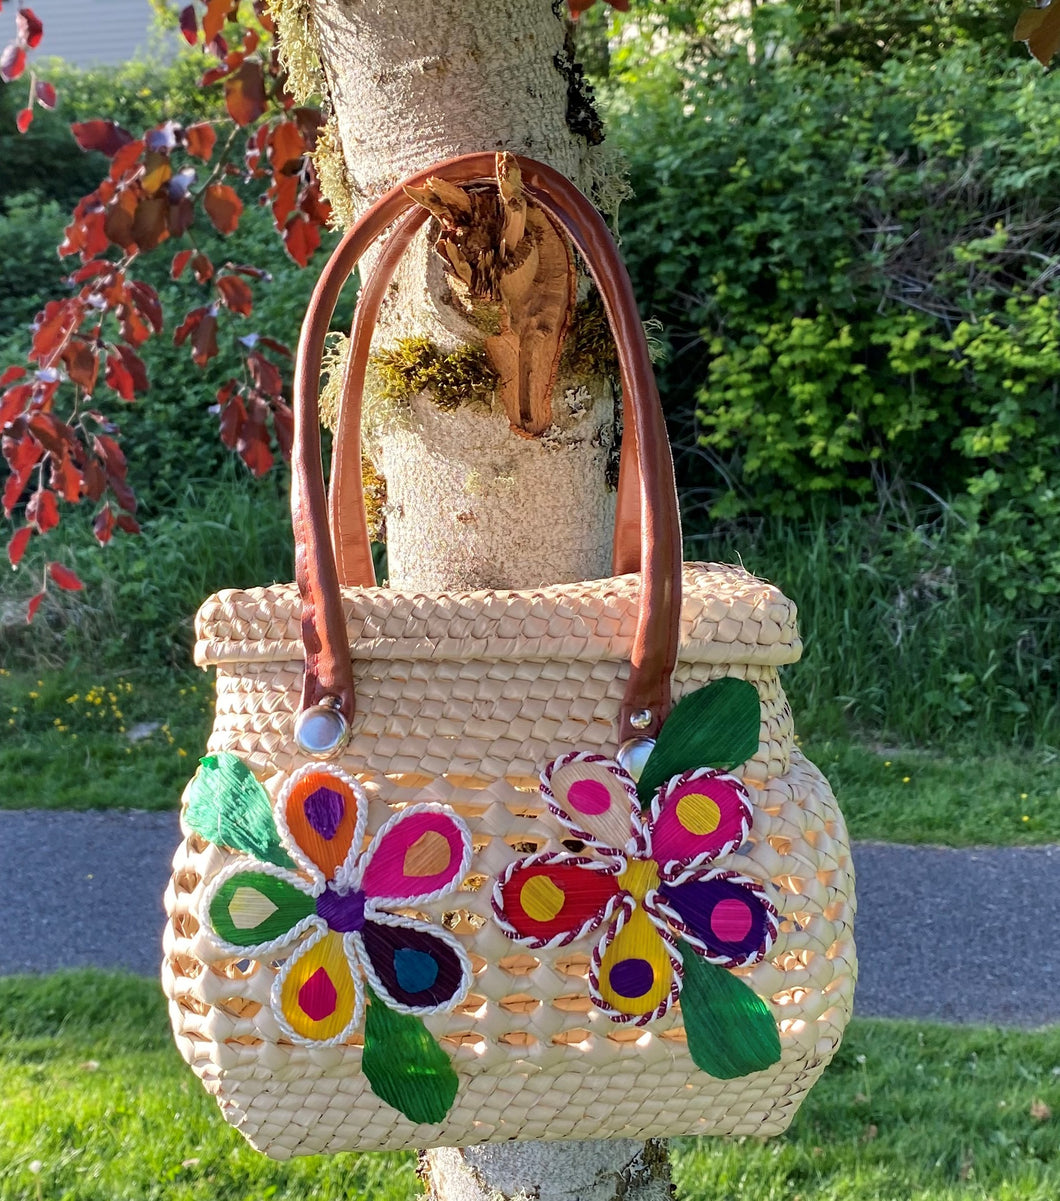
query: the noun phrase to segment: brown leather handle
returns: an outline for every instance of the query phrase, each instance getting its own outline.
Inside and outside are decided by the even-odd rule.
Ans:
[[[656,734],[670,707],[670,679],[676,657],[680,602],[680,534],[673,471],[659,397],[630,281],[606,225],[591,203],[566,178],[542,163],[519,158],[523,184],[529,196],[564,229],[579,250],[600,291],[616,340],[627,411],[628,434],[639,472],[639,560],[642,570],[637,626],[630,658],[630,673],[619,716],[619,739]],[[453,183],[488,182],[495,173],[495,155],[484,153],[458,157],[426,169],[395,187],[366,211],[335,249],[313,292],[302,328],[295,370],[295,428],[293,458],[292,509],[296,549],[296,573],[303,604],[302,626],[305,660],[302,708],[331,700],[352,723],[355,707],[351,662],[335,556],[331,542],[321,462],[318,405],[319,372],[328,324],[342,287],[361,255],[413,203],[404,193],[405,186],[420,186],[433,175]],[[402,224],[396,236],[408,239],[425,216],[418,212]],[[646,709],[651,716],[646,724],[631,725],[633,715]],[[628,506],[622,520],[628,529]]]
[[[391,233],[370,277],[362,278],[342,382],[333,445],[331,478],[328,490],[330,523],[340,583],[343,587],[371,587],[377,584],[364,502],[361,439],[362,401],[371,340],[382,304],[398,263],[428,214],[423,210],[413,210]],[[632,423],[626,423],[623,430],[612,554],[612,574],[617,575],[640,571],[640,477],[633,446]]]

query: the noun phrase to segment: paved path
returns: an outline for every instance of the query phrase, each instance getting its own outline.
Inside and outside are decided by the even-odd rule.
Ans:
[[[859,843],[854,850],[860,902],[856,930],[861,968],[855,1011],[864,1016],[917,1017],[1030,1026],[1060,1022],[1060,950],[1050,935],[1053,917],[1060,911],[1060,847],[963,850]],[[147,976],[157,974],[163,921],[161,898],[169,873],[169,861],[179,837],[175,813],[62,813],[42,811],[0,812],[0,975],[87,966],[127,969]]]

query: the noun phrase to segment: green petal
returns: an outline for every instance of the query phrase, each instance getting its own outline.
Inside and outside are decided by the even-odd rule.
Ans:
[[[376,1095],[417,1124],[442,1122],[451,1107],[459,1087],[459,1080],[448,1057],[418,1017],[390,1009],[369,989],[362,1067]]]
[[[199,769],[189,786],[185,819],[192,830],[213,843],[249,853],[261,860],[285,867],[293,867],[294,863],[279,841],[268,795],[244,763],[234,754],[223,752],[202,759]]]
[[[753,685],[744,680],[727,676],[688,694],[675,706],[661,728],[656,744],[643,769],[637,788],[642,805],[646,807],[659,787],[674,776],[693,768],[710,767],[727,770],[749,760],[758,750],[760,733],[761,707],[757,691]]]
[[[246,871],[235,874],[222,885],[210,904],[209,917],[215,933],[228,943],[243,948],[248,948],[282,938],[302,919],[316,912],[315,900],[287,881],[262,871]]]
[[[684,976],[680,1002],[690,1052],[693,1060],[702,1070],[719,1079],[734,1079],[764,1069],[779,1061],[781,1054],[779,1034],[773,1015],[767,1004],[743,981],[724,968],[706,962],[682,939],[680,946],[684,967]]]

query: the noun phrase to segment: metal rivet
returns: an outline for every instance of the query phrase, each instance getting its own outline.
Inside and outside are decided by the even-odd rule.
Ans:
[[[349,725],[339,706],[338,698],[329,697],[322,703],[313,706],[299,713],[295,722],[294,734],[297,745],[304,753],[315,758],[330,758],[339,753],[349,737]]]
[[[655,739],[644,737],[635,737],[627,740],[620,746],[616,758],[619,764],[635,782],[639,780],[648,758],[655,747],[656,743]]]
[[[642,709],[634,712],[630,718],[630,724],[632,728],[640,730],[645,729],[651,725],[653,718],[651,709]]]

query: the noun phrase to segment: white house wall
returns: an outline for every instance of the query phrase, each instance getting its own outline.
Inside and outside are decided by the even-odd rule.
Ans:
[[[117,65],[136,57],[146,57],[149,53],[169,55],[164,43],[176,47],[177,35],[162,38],[153,30],[154,12],[149,0],[29,0],[29,5],[43,22],[44,36],[36,56],[57,56],[78,67]],[[0,18],[0,22],[8,20],[6,9]]]

